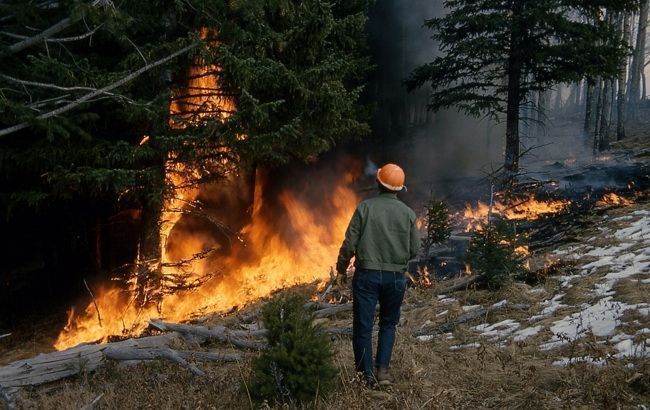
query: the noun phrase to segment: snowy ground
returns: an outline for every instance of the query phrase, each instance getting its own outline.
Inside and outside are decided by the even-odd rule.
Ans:
[[[544,257],[548,260],[557,261],[561,260],[574,266],[571,274],[550,278],[555,284],[529,288],[522,291],[542,296],[523,317],[519,314],[514,318],[497,315],[484,323],[471,326],[472,332],[479,337],[474,340],[466,338],[461,343],[450,346],[450,350],[479,347],[481,340],[503,347],[513,343],[536,343],[540,351],[554,352],[554,365],[565,365],[578,362],[605,365],[610,359],[641,358],[650,357],[650,231],[650,209],[643,206],[633,211],[615,210],[603,216],[578,243],[566,245],[548,252]],[[570,347],[582,340],[589,340],[605,347],[597,358],[585,353],[566,357],[562,354],[575,353]],[[442,296],[439,301],[448,306],[458,302],[454,299]],[[461,306],[464,313],[480,307],[475,305]],[[432,339],[422,335],[418,340],[426,342]],[[508,302],[504,300],[491,306],[497,307]],[[446,339],[453,339],[453,334],[446,334]]]

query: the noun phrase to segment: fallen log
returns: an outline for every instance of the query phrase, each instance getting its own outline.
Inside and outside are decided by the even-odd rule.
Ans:
[[[333,305],[333,306],[318,310],[313,313],[314,318],[322,318],[334,315],[343,312],[352,311],[354,305],[350,304],[342,304],[338,305]]]
[[[153,327],[162,331],[170,331],[177,332],[181,334],[211,340],[217,340],[240,348],[258,350],[264,348],[265,344],[257,341],[249,340],[241,338],[246,336],[253,337],[258,337],[266,334],[266,329],[261,329],[252,331],[242,330],[234,330],[228,329],[222,326],[215,326],[211,328],[204,326],[196,326],[184,324],[165,322],[155,319],[150,319],[149,324]]]
[[[164,359],[176,363],[185,368],[189,369],[194,375],[201,376],[205,376],[204,372],[196,366],[189,363],[179,355],[179,353],[172,349],[167,347],[160,348],[142,349],[130,346],[109,346],[104,352],[106,358],[118,361],[143,361]]]
[[[201,375],[205,374],[199,368],[187,362],[190,358],[201,361],[231,361],[240,359],[239,355],[213,352],[187,351],[175,351],[170,346],[183,340],[182,336],[176,332],[168,334],[132,339],[106,344],[82,344],[66,350],[42,354],[30,359],[20,360],[0,368],[0,395],[8,407],[16,388],[38,385],[55,381],[84,372],[91,372],[104,365],[107,360],[121,361],[168,360],[187,368],[195,375]]]

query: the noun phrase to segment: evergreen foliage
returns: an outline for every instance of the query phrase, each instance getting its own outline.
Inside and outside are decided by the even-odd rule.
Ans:
[[[267,336],[269,347],[254,363],[254,375],[251,385],[251,392],[256,400],[286,404],[296,402],[306,403],[326,394],[333,388],[337,372],[332,361],[332,352],[330,343],[326,336],[318,333],[312,322],[312,314],[303,308],[303,299],[295,294],[277,296],[263,307],[263,321],[268,331]]]
[[[491,289],[498,289],[511,277],[521,272],[523,268],[520,259],[516,254],[517,239],[510,224],[502,220],[496,220],[484,225],[481,229],[474,232],[471,239],[465,256],[465,260],[476,274],[482,275],[482,283]]]
[[[542,0],[448,0],[444,3],[449,12],[445,16],[428,20],[424,24],[432,30],[434,39],[442,53],[431,62],[417,67],[406,81],[408,88],[413,89],[428,83],[433,87],[428,108],[435,110],[456,107],[464,113],[474,116],[489,115],[492,119],[501,120],[506,116],[506,157],[505,168],[510,171],[518,171],[519,149],[519,108],[528,101],[531,92],[545,90],[557,83],[576,81],[597,76],[612,78],[616,76],[620,63],[626,56],[626,48],[612,23],[605,18],[605,11],[609,13],[638,8],[637,0]]]
[[[432,198],[426,206],[426,213],[424,223],[424,227],[426,230],[426,235],[422,243],[422,248],[425,255],[427,255],[432,246],[443,242],[448,239],[451,233],[450,213],[447,204],[443,201],[436,200]]]
[[[205,162],[210,155],[220,158],[219,148],[233,152],[228,158],[244,164],[281,163],[293,159],[307,159],[330,148],[341,138],[359,136],[369,131],[363,113],[356,103],[367,68],[363,30],[366,18],[366,0],[339,1],[244,0],[235,2],[154,0],[114,3],[107,0],[90,3],[78,1],[27,2],[15,0],[0,3],[0,58],[2,62],[0,73],[0,133],[18,124],[29,123],[28,129],[0,136],[0,181],[0,216],[16,205],[34,205],[45,199],[53,200],[101,197],[137,205],[149,201],[160,202],[163,163],[169,152],[176,152],[175,159],[182,162]],[[195,61],[223,68],[221,94],[235,99],[238,111],[223,124],[217,119],[180,130],[169,128],[170,88],[185,85],[188,65]],[[195,42],[201,45],[109,92],[98,95],[68,111],[43,120],[36,118],[79,99],[91,90],[104,87]],[[68,18],[70,22],[65,29],[21,51],[12,52],[13,45]],[[199,39],[197,33],[202,26],[211,29],[209,37]],[[150,135],[148,144],[139,145],[144,135]]]

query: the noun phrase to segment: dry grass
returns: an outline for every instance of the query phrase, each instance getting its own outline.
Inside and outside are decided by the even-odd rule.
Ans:
[[[550,277],[532,293],[530,286],[514,282],[497,292],[473,289],[451,295],[457,302],[445,304],[436,297],[433,289],[408,289],[392,363],[393,372],[399,382],[389,388],[369,389],[361,385],[354,374],[351,341],[345,338],[334,340],[335,362],[339,372],[337,389],[329,396],[303,406],[320,409],[385,409],[510,408],[514,409],[579,408],[624,408],[635,409],[650,405],[650,359],[609,360],[604,367],[578,363],[567,367],[552,365],[560,357],[577,358],[583,357],[602,358],[615,353],[613,343],[590,335],[551,351],[540,351],[539,346],[553,336],[546,330],[521,342],[510,342],[501,346],[478,335],[471,327],[481,323],[495,323],[505,319],[516,319],[524,327],[542,324],[546,329],[554,321],[578,310],[580,303],[593,303],[593,287],[607,271],[599,270],[592,275],[574,280],[570,289],[560,289],[558,278]],[[251,360],[257,354],[244,352],[242,362],[225,364],[197,363],[208,375],[202,378],[192,377],[188,371],[172,364],[155,362],[125,368],[112,364],[96,372],[65,381],[24,391],[22,395],[24,408],[77,409],[103,393],[100,409],[196,409],[242,409],[251,407],[245,385],[251,374]],[[462,306],[478,304],[488,306],[505,299],[512,303],[531,305],[529,309],[502,309],[490,312],[485,317],[457,326],[451,339],[446,335],[440,335],[427,342],[422,342],[410,335],[426,322],[441,324],[463,313]],[[616,284],[616,300],[630,304],[647,303],[650,286],[633,277]],[[526,320],[541,311],[540,303],[561,291],[566,293],[561,303],[573,305],[533,323]],[[650,328],[650,318],[630,309],[622,316],[619,331],[632,335],[642,328]],[[612,245],[611,235],[593,227],[584,233],[584,238],[597,237],[590,243],[595,246]],[[613,228],[620,223],[610,220],[636,209],[648,209],[648,205],[640,204],[629,209],[608,210],[609,222],[599,225]],[[326,326],[351,326],[350,313],[320,321]],[[224,318],[213,318],[213,322],[235,326],[238,318],[231,316]],[[558,275],[575,275],[575,270],[570,264],[560,265]],[[450,347],[477,342],[482,346],[450,350]],[[307,298],[312,290],[303,287],[298,290]],[[640,335],[635,342],[642,342],[647,335]],[[255,311],[260,306],[252,306],[247,311]],[[228,349],[216,345],[211,349]],[[255,408],[269,408],[258,404]]]
[[[460,325],[453,332],[454,340],[441,335],[428,342],[421,342],[411,336],[412,332],[426,321],[441,322],[460,313],[460,304],[447,305],[441,304],[429,289],[411,289],[408,293],[392,364],[398,383],[386,389],[367,389],[359,383],[353,370],[353,355],[349,339],[334,340],[335,363],[339,370],[338,387],[334,393],[307,406],[322,409],[341,408],[360,409],[377,408],[400,409],[433,408],[437,409],[456,408],[609,408],[613,407],[632,408],[638,404],[649,403],[648,360],[635,360],[636,369],[627,368],[625,362],[612,361],[604,368],[583,364],[565,367],[551,365],[558,356],[570,355],[599,357],[606,354],[609,347],[588,337],[556,351],[540,352],[537,347],[549,334],[541,334],[520,342],[501,347],[481,339],[471,328],[477,322]],[[142,409],[215,408],[251,408],[244,383],[251,374],[251,360],[255,353],[247,353],[240,363],[218,364],[202,363],[198,365],[208,373],[204,378],[192,377],[189,372],[172,364],[153,362],[130,367],[122,367],[112,364],[92,374],[85,374],[77,378],[23,392],[24,408],[63,409],[77,409],[103,393],[99,408]],[[534,304],[545,297],[544,293],[530,293],[526,284],[515,283],[496,293],[474,290],[457,294],[462,304],[490,304],[505,299],[513,302]],[[525,319],[531,312],[504,309],[489,314],[485,319],[490,324],[506,318]],[[450,346],[481,341],[482,347],[450,350]],[[350,314],[330,320],[332,326],[350,324]],[[444,310],[450,310],[449,316],[435,317]],[[642,376],[628,383],[639,372]]]

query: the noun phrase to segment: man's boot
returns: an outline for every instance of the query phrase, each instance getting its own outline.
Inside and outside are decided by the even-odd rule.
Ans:
[[[379,385],[389,385],[393,384],[394,380],[392,376],[387,368],[377,368],[376,377]]]

